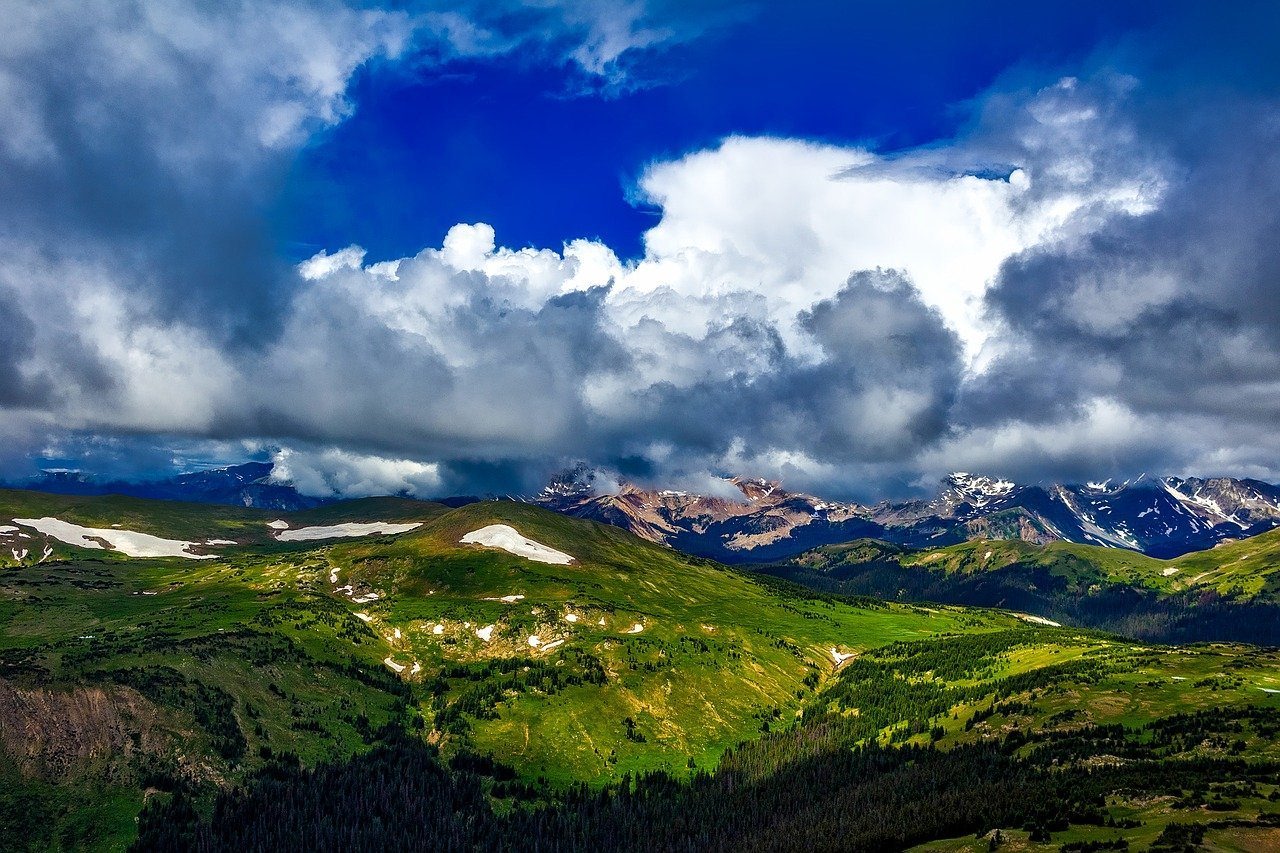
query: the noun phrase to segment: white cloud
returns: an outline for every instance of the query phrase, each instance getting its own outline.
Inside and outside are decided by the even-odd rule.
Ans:
[[[1149,453],[1157,438],[1169,426],[1154,419],[1143,419],[1118,400],[1099,398],[1089,401],[1077,411],[1052,423],[1032,424],[1013,418],[992,426],[970,430],[923,453],[919,464],[932,482],[953,470],[986,471],[1007,471],[1016,476],[1035,469],[1090,471],[1110,471],[1119,461],[1126,465],[1140,464],[1142,456]]]
[[[0,106],[6,122],[18,117],[29,147],[54,152],[60,147],[49,124],[55,117],[24,110],[12,117],[5,104],[36,104],[52,80],[68,73],[82,84],[82,94],[73,105],[82,124],[107,128],[123,110],[144,112],[147,99],[185,106],[151,118],[156,147],[176,163],[202,158],[207,140],[246,130],[266,148],[297,144],[310,121],[331,125],[347,114],[346,81],[358,65],[375,55],[398,56],[413,30],[406,14],[348,9],[337,3],[302,5],[281,2],[207,5],[185,0],[127,5],[106,0],[49,0],[37,3],[20,2],[7,10],[8,24],[0,34],[0,54],[5,57],[7,73]],[[199,135],[184,123],[202,111],[185,108],[189,102],[217,112],[218,120],[204,122]],[[185,89],[193,75],[200,78],[204,91]],[[100,97],[106,90],[125,97]]]
[[[347,269],[359,269],[362,265],[366,253],[363,248],[356,246],[350,246],[331,254],[323,250],[305,261],[298,266],[298,271],[302,278],[311,281],[329,276],[338,270]]]
[[[336,448],[313,450],[282,448],[273,453],[272,481],[291,484],[306,495],[354,497],[389,494],[408,494],[423,497],[435,495],[443,484],[439,464],[359,454]]]
[[[640,293],[666,288],[688,298],[748,291],[767,299],[774,317],[782,319],[833,295],[852,271],[880,268],[895,268],[911,278],[927,305],[936,307],[961,338],[972,362],[994,330],[983,314],[982,297],[1005,259],[1055,235],[1074,213],[1089,205],[1133,192],[1102,180],[1084,192],[1075,184],[1032,193],[1036,172],[1056,173],[1055,151],[1045,139],[1044,162],[1028,163],[1009,181],[962,174],[978,165],[962,146],[945,153],[952,162],[940,165],[938,149],[891,158],[861,150],[782,139],[730,138],[719,147],[652,167],[639,184],[645,198],[662,207],[662,221],[645,235],[646,258],[623,282]],[[1074,137],[1081,129],[1060,123],[1048,129]],[[1105,128],[1094,126],[1097,146],[1105,145]]]

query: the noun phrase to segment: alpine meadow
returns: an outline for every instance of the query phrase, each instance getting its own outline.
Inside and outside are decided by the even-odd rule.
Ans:
[[[1280,850],[1280,53],[1280,5],[1263,2],[793,2],[722,0],[13,0],[0,30],[0,851],[357,851],[1098,853]]]

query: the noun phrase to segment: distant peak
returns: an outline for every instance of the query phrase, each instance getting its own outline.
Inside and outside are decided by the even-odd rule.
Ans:
[[[747,497],[753,500],[770,496],[777,492],[781,492],[781,482],[759,478],[749,478],[735,477],[730,481]]]
[[[584,463],[579,463],[552,477],[544,487],[539,496],[545,498],[584,496],[592,496],[604,493],[616,493],[624,484],[617,478]]]
[[[951,488],[970,493],[994,495],[1004,495],[1012,491],[1017,486],[1014,482],[1000,478],[974,474],[967,472],[953,472],[944,479],[944,484]]]

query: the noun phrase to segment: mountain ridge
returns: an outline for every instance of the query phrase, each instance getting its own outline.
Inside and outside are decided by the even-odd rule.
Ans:
[[[555,475],[537,495],[509,497],[567,515],[612,524],[646,539],[691,554],[736,564],[784,560],[812,548],[869,537],[912,547],[945,546],[975,539],[1016,539],[1037,544],[1064,541],[1136,551],[1167,559],[1280,527],[1280,486],[1249,478],[1140,476],[1129,480],[1022,484],[1003,478],[960,471],[946,476],[933,498],[864,503],[836,500],[785,489],[780,481],[751,477],[725,477],[713,494],[644,486],[581,464]],[[52,471],[4,487],[58,494],[89,496],[114,494],[142,498],[298,512],[331,504],[339,497],[305,495],[288,481],[275,479],[272,462],[249,462],[148,481],[105,479],[74,471]],[[444,498],[445,503],[457,507],[478,498]]]
[[[1017,539],[1038,544],[1061,541],[1126,549],[1157,557],[1174,557],[1280,527],[1280,487],[1257,480],[1229,478],[1140,477],[1117,484],[1107,481],[1082,484],[1020,485],[1010,480],[961,472],[949,474],[935,498],[865,504],[827,500],[807,493],[785,491],[778,481],[736,477],[723,481],[741,495],[740,499],[649,489],[621,480],[596,486],[596,474],[581,466],[557,477],[531,501],[562,513],[623,526],[637,535],[687,552],[732,563],[760,562],[786,558],[816,547],[864,537],[913,547],[943,546],[976,539]]]
[[[288,511],[311,509],[333,501],[329,498],[303,495],[291,484],[271,480],[274,463],[252,461],[235,465],[179,474],[159,479],[134,481],[119,479],[104,479],[81,471],[47,470],[36,476],[21,481],[2,483],[0,487],[54,494],[87,496],[118,495],[141,498]]]

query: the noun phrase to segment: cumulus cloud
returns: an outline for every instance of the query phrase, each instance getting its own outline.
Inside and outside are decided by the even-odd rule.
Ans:
[[[314,132],[341,121],[353,109],[345,91],[350,77],[363,63],[411,58],[416,69],[452,55],[505,52],[538,41],[568,52],[587,44],[596,71],[652,38],[592,35],[608,24],[609,4],[549,4],[538,19],[509,18],[505,35],[481,50],[477,9],[453,14],[453,25],[417,7],[389,11],[336,1],[211,4],[174,0],[158,3],[54,0],[8,7],[0,45],[0,204],[5,225],[0,235],[0,428],[38,443],[40,431],[87,435],[97,430],[205,436],[243,435],[262,424],[292,424],[293,415],[260,410],[244,383],[262,380],[262,349],[278,347],[289,306],[306,309],[305,284],[343,268],[360,269],[363,254],[354,248],[316,256],[297,273],[279,259],[266,213],[295,152]],[[638,33],[644,12],[638,5],[627,26]],[[490,3],[487,12],[511,16]],[[368,384],[352,370],[354,385]]]
[[[263,210],[290,151],[316,129],[339,121],[348,111],[345,83],[356,67],[374,56],[396,57],[409,35],[409,23],[403,14],[352,10],[331,2],[303,6],[285,3],[247,4],[54,2],[13,5],[0,39],[0,123],[21,129],[0,143],[0,197],[4,197],[6,228],[0,246],[0,278],[17,283],[27,277],[32,252],[58,263],[91,265],[116,288],[140,294],[164,312],[189,320],[208,317],[242,334],[257,327],[251,318],[270,305],[281,267],[267,238]],[[77,280],[70,278],[59,289],[73,292]]]
[[[626,56],[685,37],[710,19],[674,19],[640,0],[535,4],[523,10],[385,13],[329,3],[208,6],[169,4],[31,4],[0,37],[0,117],[11,130],[0,144],[0,191],[7,225],[0,239],[0,435],[29,448],[58,435],[150,435],[279,446],[276,474],[315,494],[529,489],[566,460],[585,459],[637,478],[709,489],[725,472],[773,476],[836,495],[873,496],[958,467],[1038,476],[1100,477],[1133,469],[1275,473],[1280,356],[1279,150],[1275,98],[1266,92],[1212,91],[1191,101],[1111,70],[999,88],[974,101],[972,121],[959,138],[904,152],[771,137],[738,137],[648,166],[634,192],[660,214],[636,260],[585,238],[551,248],[509,248],[487,223],[460,223],[412,257],[371,259],[360,246],[331,246],[295,266],[283,265],[267,237],[263,211],[293,151],[312,132],[344,118],[347,80],[362,63],[407,55],[430,62],[422,38],[437,38],[439,55],[493,55],[533,41],[604,80],[626,67]]]
[[[273,455],[272,481],[291,484],[308,495],[353,497],[392,494],[429,495],[437,493],[442,483],[439,465],[350,452],[337,448],[318,450],[280,448]]]
[[[639,261],[625,263],[599,242],[572,240],[560,250],[504,248],[488,224],[460,224],[418,256],[368,263],[360,246],[320,252],[300,265],[274,339],[249,352],[218,350],[194,327],[122,328],[110,303],[94,304],[73,323],[118,384],[99,400],[75,399],[66,405],[112,427],[276,436],[322,445],[352,443],[428,465],[456,460],[526,460],[538,474],[546,459],[644,459],[654,474],[688,482],[727,462],[788,472],[804,480],[881,477],[947,435],[957,394],[990,332],[977,321],[982,298],[1004,259],[1060,234],[1078,212],[1133,201],[1129,187],[1079,174],[1063,180],[1053,155],[1028,163],[1007,178],[969,175],[961,166],[974,155],[964,148],[893,157],[794,140],[731,138],[718,147],[650,167],[639,188],[663,213]],[[334,452],[302,463],[281,463],[309,488],[353,488],[358,481]],[[163,396],[183,376],[196,376],[172,400]],[[1076,126],[1058,121],[1048,132],[1079,136]],[[53,376],[47,386],[76,389],[76,382]],[[1059,189],[1037,187],[1040,172]]]

